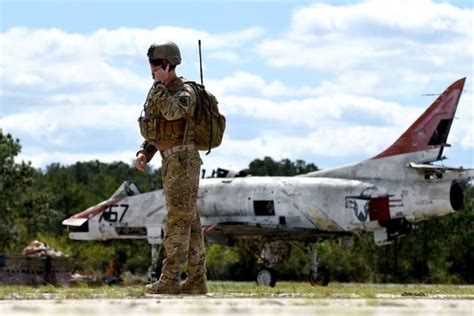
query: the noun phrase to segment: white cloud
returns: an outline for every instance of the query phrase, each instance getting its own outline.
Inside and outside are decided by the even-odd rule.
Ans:
[[[294,160],[306,157],[349,157],[355,154],[370,157],[374,156],[390,145],[398,135],[399,131],[398,127],[389,127],[340,126],[320,128],[307,135],[291,135],[283,134],[276,130],[266,131],[254,138],[245,140],[233,138],[232,135],[226,135],[222,146],[212,151],[211,155],[205,157],[203,168],[210,170],[224,166],[231,166],[237,169],[243,169],[247,167],[249,162],[257,158],[271,157],[275,160],[288,159]]]
[[[35,56],[53,61],[66,58],[74,59],[82,56],[123,57],[131,57],[140,58],[144,57],[151,41],[162,41],[171,38],[179,39],[176,43],[180,46],[183,54],[187,54],[188,49],[193,51],[197,50],[197,40],[201,39],[205,48],[213,51],[238,47],[263,35],[264,29],[257,27],[251,27],[238,32],[214,34],[200,30],[176,27],[162,26],[154,29],[122,28],[110,30],[106,29],[100,29],[90,34],[70,33],[54,28],[44,29],[32,29],[20,27],[12,28],[3,33],[0,39],[5,64],[16,61],[24,61]],[[166,33],[166,39],[162,35]]]
[[[82,105],[72,105],[68,107],[56,106],[52,106],[34,111],[24,112],[10,115],[0,118],[0,125],[6,131],[16,135],[20,135],[31,138],[40,143],[48,143],[55,146],[75,143],[79,145],[82,142],[87,142],[90,137],[93,137],[92,133],[99,131],[115,131],[126,134],[132,132],[137,133],[138,129],[136,119],[139,115],[140,107],[125,105],[108,105],[104,106]],[[74,134],[78,131],[88,131],[84,139],[79,140],[74,138]]]
[[[383,27],[397,32],[404,31],[410,32],[413,36],[436,33],[444,31],[456,34],[463,34],[470,25],[469,20],[469,10],[464,10],[445,3],[437,3],[427,0],[404,0],[394,1],[371,0],[345,6],[335,6],[317,3],[300,9],[295,12],[291,29],[298,34],[312,35],[319,34],[323,35],[328,31],[342,31],[346,34],[365,35],[372,37],[385,36],[378,31]]]
[[[388,125],[406,125],[411,122],[406,120],[415,119],[415,113],[421,113],[425,108],[409,107],[404,107],[392,102],[386,102],[372,98],[364,97],[359,97],[355,95],[334,94],[334,95],[303,99],[301,100],[295,99],[288,101],[273,101],[264,98],[238,97],[222,97],[220,101],[222,105],[222,111],[229,115],[237,115],[250,117],[256,119],[274,121],[280,124],[316,128],[321,126],[334,125],[345,121],[349,121],[353,124],[357,124],[358,120],[361,124]]]
[[[19,27],[10,29],[0,35],[1,54],[0,65],[2,72],[2,90],[9,86],[33,86],[51,90],[78,85],[87,86],[92,89],[104,87],[140,91],[149,83],[147,66],[144,62],[146,52],[151,41],[165,40],[162,34],[167,34],[167,38],[177,38],[184,56],[197,52],[197,40],[202,39],[206,49],[213,54],[221,55],[261,36],[263,32],[262,28],[252,27],[239,32],[215,34],[191,29],[164,26],[149,30],[143,29],[123,28],[112,30],[101,29],[91,34],[68,33],[58,29],[31,29]],[[187,63],[187,58],[183,56],[183,64]],[[143,73],[137,74],[136,68],[140,69]]]
[[[268,83],[260,76],[248,72],[238,71],[220,80],[208,80],[206,86],[210,87],[216,96],[235,95],[260,95],[269,97],[288,96],[303,96],[311,93],[314,88],[308,87],[293,89],[286,86],[281,82],[277,80]]]
[[[238,54],[232,51],[226,51],[228,50],[224,51],[220,51],[216,52],[210,54],[210,57],[227,62],[232,63],[237,63],[241,58],[242,57]]]
[[[474,99],[473,95],[472,91],[466,91],[461,97],[457,110],[448,141],[453,147],[460,146],[464,149],[473,151],[474,147]],[[471,151],[471,159],[474,163],[474,153]],[[470,89],[469,87],[465,87],[465,89]]]
[[[7,109],[0,119],[0,127],[20,138],[24,146],[22,155],[39,167],[58,160],[62,163],[96,159],[106,162],[118,160],[130,162],[140,141],[136,120],[150,82],[145,53],[151,41],[171,38],[177,39],[183,55],[182,74],[197,68],[197,39],[202,39],[207,64],[227,75],[206,79],[206,85],[219,99],[221,111],[227,115],[229,128],[223,146],[204,159],[207,166],[233,165],[242,168],[257,157],[270,156],[275,159],[317,157],[371,156],[388,146],[425,110],[431,99],[415,104],[416,96],[425,93],[439,93],[452,81],[466,75],[471,82],[474,49],[472,24],[473,10],[424,0],[398,1],[372,0],[348,5],[315,4],[302,6],[294,11],[289,29],[280,36],[269,35],[263,28],[250,26],[239,31],[227,33],[211,32],[197,29],[163,26],[153,29],[126,28],[97,30],[88,34],[72,33],[57,29],[12,28],[0,34],[0,57],[2,107]],[[466,150],[474,148],[472,85],[462,97],[449,141],[456,147]],[[102,141],[116,144],[112,153],[98,149]],[[242,133],[251,126],[253,135]],[[159,159],[155,159],[152,165],[159,167]]]
[[[311,96],[302,99],[292,98],[286,101],[274,101],[263,96],[245,97],[248,88],[257,87],[261,95],[265,94],[264,90],[273,83],[268,84],[263,78],[246,73],[234,75],[212,83],[212,87],[224,96],[219,97],[221,111],[227,115],[229,126],[236,125],[237,130],[265,122],[271,122],[274,128],[262,129],[250,138],[241,138],[240,134],[227,133],[222,147],[214,151],[213,155],[205,158],[207,170],[229,164],[242,168],[254,158],[268,156],[278,159],[288,158],[295,159],[311,155],[329,157],[342,157],[356,155],[372,156],[391,144],[425,109],[429,102],[420,107],[404,106],[394,102],[387,102],[373,98],[354,95],[337,93],[330,95]],[[75,142],[79,145],[83,145],[98,132],[112,131],[119,148],[119,141],[127,134],[136,139],[136,147],[140,142],[135,118],[139,115],[140,107],[120,104],[84,105],[78,104],[64,96],[58,96],[58,102],[64,98],[69,103],[69,107],[51,106],[34,111],[10,115],[0,119],[0,125],[15,135],[27,135],[33,139],[56,147]],[[451,142],[464,148],[472,148],[472,112],[469,116],[469,105],[472,101],[472,95],[468,94],[461,99],[458,115],[463,119],[455,122]],[[55,148],[52,155],[29,154],[25,155],[36,164],[61,158],[68,162],[74,159],[119,159],[99,152],[85,153],[75,153],[65,150],[63,155]],[[75,130],[82,130],[85,134],[84,139],[75,139]],[[292,97],[295,93],[291,88],[282,87]],[[159,159],[155,159],[152,166],[159,167]],[[127,163],[132,158],[127,155]],[[100,98],[91,95],[91,99]],[[311,90],[310,94],[318,93]],[[304,87],[295,89],[301,91]]]
[[[396,1],[371,0],[343,6],[317,3],[299,8],[294,12],[290,29],[279,38],[267,39],[257,46],[257,50],[265,61],[273,67],[309,67],[335,74],[339,77],[332,85],[362,86],[362,93],[370,91],[375,94],[395,95],[401,91],[412,91],[416,88],[423,87],[441,77],[455,80],[473,70],[465,67],[471,65],[474,52],[472,20],[474,14],[472,9],[461,9],[448,4],[436,3],[426,0],[406,0]]]

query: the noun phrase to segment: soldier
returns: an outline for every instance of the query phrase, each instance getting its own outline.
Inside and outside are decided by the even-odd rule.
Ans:
[[[150,45],[148,55],[151,72],[154,82],[148,94],[144,107],[144,115],[139,118],[140,130],[145,140],[137,154],[135,165],[138,170],[143,171],[156,152],[160,153],[162,160],[162,172],[165,200],[168,212],[165,222],[163,244],[167,255],[163,262],[162,272],[159,281],[147,286],[148,292],[155,294],[206,294],[208,290],[206,285],[205,252],[202,229],[196,203],[198,190],[200,169],[202,162],[198,151],[194,143],[193,122],[188,118],[192,118],[197,98],[193,88],[183,83],[183,79],[176,76],[175,67],[181,63],[180,50],[175,43],[169,41]],[[187,260],[187,279],[181,284],[180,277]]]

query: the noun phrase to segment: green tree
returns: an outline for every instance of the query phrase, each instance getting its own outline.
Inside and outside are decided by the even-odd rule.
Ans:
[[[296,162],[293,162],[288,159],[284,159],[279,162],[274,161],[271,157],[264,157],[264,159],[256,159],[249,163],[248,173],[255,176],[291,176],[308,173],[309,172],[318,170],[318,167],[312,163],[308,164],[302,160],[296,160]]]
[[[15,162],[15,157],[21,152],[21,146],[19,140],[13,138],[11,134],[6,134],[6,136],[0,128],[0,216],[2,219],[0,222],[0,252],[3,252],[11,248],[14,243],[19,239],[26,228],[16,225],[20,214],[24,208],[28,196],[27,193],[31,185],[34,170],[29,164],[22,162],[19,164]]]

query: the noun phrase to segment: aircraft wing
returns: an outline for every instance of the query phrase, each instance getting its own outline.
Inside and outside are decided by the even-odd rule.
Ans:
[[[293,228],[293,229],[279,225],[263,224],[251,222],[222,222],[220,223],[203,227],[204,234],[211,236],[214,235],[224,235],[237,238],[256,238],[260,237],[272,239],[273,238],[284,238],[294,240],[316,240],[325,235],[330,236],[335,234],[346,235],[351,233],[344,232],[315,231],[315,229],[303,228]]]

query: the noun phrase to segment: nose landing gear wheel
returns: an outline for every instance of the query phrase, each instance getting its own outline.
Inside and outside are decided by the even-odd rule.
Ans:
[[[312,286],[316,285],[327,286],[329,282],[329,271],[325,268],[322,267],[317,269],[319,270],[316,272],[311,271],[309,275],[309,281]]]
[[[276,273],[270,268],[263,268],[257,273],[256,280],[257,284],[261,286],[267,286],[274,287],[276,283]]]

